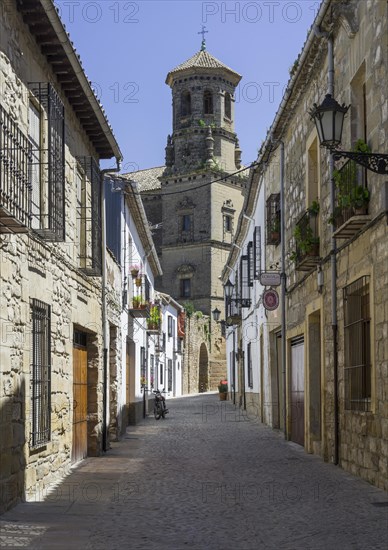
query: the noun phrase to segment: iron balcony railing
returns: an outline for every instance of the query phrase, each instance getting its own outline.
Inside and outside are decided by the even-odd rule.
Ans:
[[[319,261],[320,253],[320,245],[318,221],[318,213],[310,210],[307,210],[302,216],[296,224],[294,234],[296,246],[295,251],[295,265],[297,270],[304,271],[308,271],[316,266]]]
[[[27,232],[31,225],[31,188],[29,176],[29,172],[32,155],[31,145],[16,123],[0,104],[0,233],[14,233]]]

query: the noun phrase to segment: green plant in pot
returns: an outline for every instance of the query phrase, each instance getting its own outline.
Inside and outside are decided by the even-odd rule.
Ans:
[[[133,299],[133,309],[140,309],[141,301],[141,296],[134,296]]]
[[[302,257],[308,255],[315,256],[319,255],[319,237],[315,237],[312,229],[310,225],[306,226],[303,233],[301,227],[297,225],[294,231],[294,235],[297,246],[300,251]]]
[[[272,219],[270,226],[270,236],[271,240],[278,240],[280,236],[280,217],[277,216]]]
[[[368,205],[370,199],[370,195],[368,189],[362,185],[358,185],[351,189],[350,201],[353,208],[355,214],[358,215],[366,214]]]
[[[150,309],[150,316],[147,321],[147,325],[150,330],[158,330],[160,325],[161,316],[160,315],[160,310],[158,306],[152,305]]]

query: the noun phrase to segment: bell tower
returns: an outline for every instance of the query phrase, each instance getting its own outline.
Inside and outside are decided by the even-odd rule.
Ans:
[[[172,91],[172,133],[167,138],[165,170],[159,179],[161,183],[162,241],[160,250],[163,272],[162,289],[181,302],[192,301],[196,309],[209,316],[215,307],[223,311],[223,291],[219,278],[230,250],[234,232],[242,205],[246,179],[244,173],[236,174],[241,168],[241,151],[235,130],[235,90],[242,77],[207,52],[204,39],[200,51],[168,73],[166,80]]]

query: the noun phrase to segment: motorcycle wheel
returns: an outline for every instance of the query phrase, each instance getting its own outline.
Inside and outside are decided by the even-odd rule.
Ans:
[[[154,416],[156,420],[159,420],[162,414],[162,412],[161,408],[159,404],[156,404],[154,407]]]

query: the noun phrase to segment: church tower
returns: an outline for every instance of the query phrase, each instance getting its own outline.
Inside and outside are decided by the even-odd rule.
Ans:
[[[208,316],[216,306],[223,312],[223,290],[219,278],[228,256],[235,228],[242,204],[246,178],[244,173],[236,174],[241,168],[241,152],[234,128],[235,90],[242,77],[206,51],[205,40],[200,51],[168,73],[166,80],[172,91],[172,134],[168,136],[166,150],[166,166],[160,179],[161,185],[162,240],[160,249],[163,272],[162,289],[181,302],[190,301],[196,308]]]
[[[163,270],[163,277],[155,282],[156,288],[170,295],[187,308],[190,302],[207,317],[196,316],[188,324],[184,364],[184,389],[188,392],[215,389],[226,373],[225,341],[221,333],[221,325],[213,321],[211,313],[217,307],[221,312],[221,318],[225,318],[223,291],[220,277],[231,249],[233,237],[243,202],[247,176],[241,165],[241,152],[235,129],[235,90],[242,77],[208,53],[204,39],[200,51],[168,73],[166,80],[172,91],[172,133],[167,137],[164,166],[139,171],[126,175],[135,181],[141,194]]]

